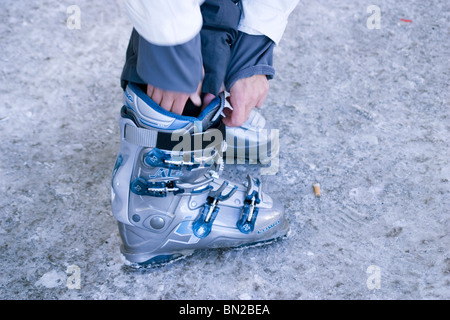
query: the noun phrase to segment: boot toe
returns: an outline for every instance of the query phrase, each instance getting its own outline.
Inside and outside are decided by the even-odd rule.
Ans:
[[[289,230],[289,223],[285,216],[285,209],[282,203],[278,200],[272,198],[265,194],[264,195],[264,201],[258,206],[260,207],[257,220],[255,227],[255,232],[260,236],[271,238],[277,238],[283,236],[287,234]]]

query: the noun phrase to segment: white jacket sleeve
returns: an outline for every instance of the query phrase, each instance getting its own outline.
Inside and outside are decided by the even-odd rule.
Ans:
[[[202,26],[202,17],[200,9],[200,5],[204,0],[127,0],[126,5],[126,11],[131,22],[138,33],[149,42],[156,45],[167,46],[179,45],[193,39],[200,31]]]
[[[277,44],[279,43],[287,25],[288,21],[288,17],[300,0],[241,0],[243,11],[238,30],[253,35],[264,35],[268,37]]]

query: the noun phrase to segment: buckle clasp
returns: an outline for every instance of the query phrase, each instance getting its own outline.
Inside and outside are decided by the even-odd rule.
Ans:
[[[170,155],[165,153],[161,150],[157,148],[153,148],[152,150],[147,153],[144,157],[143,162],[147,165],[153,167],[160,167],[172,169],[179,169],[184,166],[189,170],[191,170],[199,167],[201,163],[197,163],[192,161],[185,161],[180,157],[173,157]]]
[[[247,177],[248,182],[247,189],[247,194],[244,200],[244,205],[242,209],[240,218],[236,225],[237,227],[242,233],[247,234],[251,233],[254,229],[254,227],[259,210],[257,206],[261,201],[260,197],[262,184],[259,179],[253,179],[249,174]]]
[[[132,192],[138,195],[150,196],[159,197],[166,197],[168,192],[173,192],[174,194],[183,193],[184,190],[176,186],[175,181],[163,182],[148,182],[144,179],[139,177],[132,182],[130,188]]]
[[[199,238],[203,238],[209,235],[211,231],[213,223],[220,209],[218,205],[218,201],[224,201],[230,198],[237,191],[237,186],[234,186],[231,191],[226,194],[222,194],[223,190],[228,186],[228,182],[224,180],[224,183],[215,191],[210,192],[207,198],[207,201],[204,206],[201,212],[194,221],[192,226],[194,235]]]

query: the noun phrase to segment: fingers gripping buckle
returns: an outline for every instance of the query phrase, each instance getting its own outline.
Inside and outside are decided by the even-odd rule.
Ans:
[[[203,207],[201,212],[194,221],[192,226],[194,235],[199,238],[203,238],[209,235],[211,231],[213,223],[220,209],[218,205],[218,201],[223,201],[228,199],[237,191],[237,186],[234,186],[232,190],[226,194],[222,195],[223,190],[228,186],[228,182],[225,181],[220,188],[215,191],[210,192],[209,196],[207,197],[207,201]]]
[[[260,197],[262,184],[258,179],[253,179],[248,174],[247,179],[248,179],[247,194],[244,200],[244,205],[242,209],[241,216],[236,225],[237,227],[242,233],[247,234],[251,233],[254,229],[255,224],[259,209],[257,206],[261,201]]]

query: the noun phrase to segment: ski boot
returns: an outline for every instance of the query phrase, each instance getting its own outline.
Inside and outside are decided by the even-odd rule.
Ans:
[[[226,102],[224,95],[219,95],[196,117],[178,115],[168,112],[154,102],[137,85],[129,84],[124,93],[124,105],[121,110],[120,124],[121,140],[120,148],[112,175],[112,212],[119,225],[119,230],[122,241],[121,252],[132,266],[140,267],[165,262],[189,254],[198,249],[237,247],[273,240],[286,235],[289,229],[282,204],[262,191],[262,186],[259,180],[249,176],[243,185],[219,178],[223,167],[223,159],[225,127],[221,119],[221,114]]]

